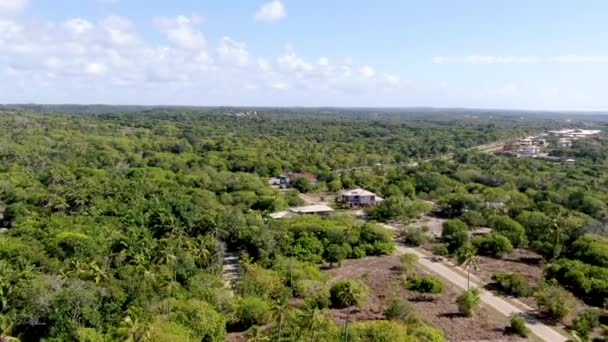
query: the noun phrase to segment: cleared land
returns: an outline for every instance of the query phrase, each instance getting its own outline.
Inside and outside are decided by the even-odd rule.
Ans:
[[[444,331],[446,338],[450,341],[521,341],[521,338],[503,333],[508,322],[507,318],[493,310],[482,306],[472,318],[466,318],[459,315],[455,300],[462,291],[446,281],[443,293],[432,297],[431,301],[417,293],[406,290],[402,284],[398,268],[399,264],[399,257],[394,255],[383,257],[369,257],[362,259],[345,261],[342,266],[328,271],[333,281],[344,278],[352,278],[362,280],[370,289],[368,300],[362,308],[352,308],[350,314],[350,320],[382,319],[384,310],[392,299],[406,299],[412,303],[424,321]],[[337,323],[344,323],[349,313],[349,309],[336,310],[332,308],[331,313]],[[432,275],[429,271],[419,268],[416,273],[420,276]]]

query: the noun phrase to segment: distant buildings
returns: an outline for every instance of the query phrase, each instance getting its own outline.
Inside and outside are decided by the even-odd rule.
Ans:
[[[358,188],[358,189],[349,190],[342,192],[337,200],[341,204],[350,208],[357,207],[363,207],[375,205],[383,201],[384,199],[369,191],[362,189]]]

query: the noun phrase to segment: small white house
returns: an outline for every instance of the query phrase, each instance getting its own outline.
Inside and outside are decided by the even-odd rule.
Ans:
[[[338,201],[344,205],[351,207],[360,207],[376,205],[384,200],[377,195],[369,191],[362,189],[358,188],[358,189],[349,190],[342,192],[340,198],[339,196]]]

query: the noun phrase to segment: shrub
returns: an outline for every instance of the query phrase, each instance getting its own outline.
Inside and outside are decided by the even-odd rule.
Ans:
[[[393,320],[410,321],[414,319],[416,314],[414,306],[410,303],[408,301],[399,299],[394,299],[385,310],[384,313],[385,318],[389,320]]]
[[[571,248],[573,259],[577,259],[592,265],[604,267],[608,267],[608,238],[596,235],[584,235],[579,238],[573,243]]]
[[[591,299],[601,306],[608,297],[608,269],[602,267],[590,265],[577,260],[560,259],[551,264],[545,271],[545,279],[556,279],[560,284],[570,289],[576,294],[581,297],[585,297]]]
[[[335,340],[357,342],[370,342],[368,341],[381,342],[408,341],[427,342],[444,342],[445,340],[442,332],[427,325],[420,323],[413,325],[407,325],[394,321],[389,321],[378,320],[374,321],[360,321],[352,324],[348,331],[343,332],[348,334],[348,339],[344,335]]]
[[[429,228],[425,226],[426,227],[407,227],[403,229],[399,232],[399,237],[404,244],[411,246],[420,246],[426,244],[429,240],[428,231],[429,233]]]
[[[462,220],[472,227],[478,227],[486,225],[486,220],[482,214],[477,211],[468,211],[461,216]]]
[[[439,256],[445,256],[449,255],[449,251],[446,245],[444,244],[438,244],[432,247],[432,253]]]
[[[366,285],[358,281],[346,279],[347,280],[341,280],[332,285],[330,289],[330,300],[332,307],[339,308],[344,308],[352,306],[361,306],[365,300],[368,290]]]
[[[431,277],[422,277],[420,278],[414,278],[409,280],[406,285],[407,289],[418,292],[424,293],[437,294],[443,292],[443,285],[441,281],[435,278]]]
[[[412,253],[406,253],[400,256],[400,265],[401,271],[405,273],[408,276],[414,272],[417,263],[419,259],[417,255]]]
[[[257,297],[244,297],[240,302],[237,308],[236,315],[238,322],[246,329],[254,325],[262,325],[267,323],[271,318],[271,307],[269,302]]]
[[[504,215],[495,215],[490,220],[490,227],[494,229],[494,231],[508,238],[511,242],[513,246],[518,247],[525,245],[527,241],[525,229],[521,224],[508,216]]]
[[[484,255],[495,257],[501,257],[507,254],[512,251],[513,247],[509,239],[504,236],[497,233],[491,233],[491,234],[484,236],[475,237],[472,241],[473,245],[477,248],[479,254]]]
[[[531,290],[526,279],[522,276],[518,274],[508,273],[497,273],[492,276],[492,280],[496,282],[499,289],[504,292],[511,295],[518,297],[525,297],[531,295]]]
[[[600,325],[600,321],[601,311],[594,308],[586,310],[581,313],[574,319],[572,324],[573,328],[577,333],[580,338],[585,341],[588,340],[590,335],[593,330]]]
[[[338,263],[339,266],[341,263],[352,251],[349,244],[332,244],[327,247],[325,254],[325,259],[329,262],[331,267],[333,267],[333,263]]]
[[[350,257],[354,259],[358,259],[363,258],[366,256],[366,248],[361,246],[356,246],[352,248],[352,251]]]
[[[469,238],[469,231],[467,224],[462,221],[458,219],[447,220],[443,225],[442,240],[447,243],[447,248],[450,253],[454,252],[467,242]]]
[[[472,316],[473,312],[480,302],[479,291],[476,289],[471,289],[462,293],[457,299],[458,309],[461,314],[468,317]]]
[[[570,292],[558,286],[552,285],[545,285],[535,293],[537,304],[541,309],[551,317],[555,319],[562,320],[569,316],[574,306],[575,298]]]
[[[526,325],[525,319],[520,315],[512,315],[510,319],[510,323],[509,330],[513,333],[518,335],[522,337],[526,337],[530,334],[530,330],[529,329]]]

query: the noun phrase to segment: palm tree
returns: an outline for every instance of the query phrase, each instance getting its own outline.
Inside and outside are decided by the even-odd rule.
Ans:
[[[324,316],[324,312],[315,306],[307,306],[301,314],[302,322],[301,326],[306,327],[308,331],[310,337],[309,341],[314,342],[316,335],[316,331],[318,327],[323,321]]]
[[[149,332],[150,328],[147,323],[141,323],[136,317],[134,318],[128,315],[121,321],[117,330],[118,334],[122,336],[124,342],[144,342],[149,340],[150,334]]]
[[[10,335],[14,326],[14,317],[9,317],[9,315],[0,314],[0,341],[3,342],[19,342],[19,339],[16,338],[11,336]]]
[[[278,322],[278,337],[277,341],[281,341],[282,337],[282,331],[285,315],[288,307],[286,302],[281,302],[276,304],[275,304],[272,309],[274,315]]]
[[[259,326],[255,325],[248,329],[246,333],[249,340],[255,342],[268,341],[271,340],[267,337],[263,335],[263,331],[262,330]]]
[[[470,271],[472,267],[476,271],[478,267],[481,260],[477,255],[477,249],[469,243],[464,244],[457,252],[457,256],[459,265],[464,266],[467,270],[467,290],[471,289],[470,288]]]

